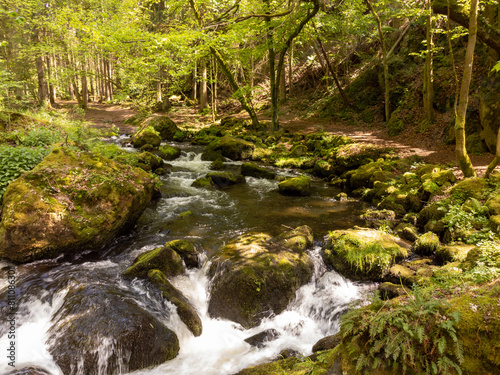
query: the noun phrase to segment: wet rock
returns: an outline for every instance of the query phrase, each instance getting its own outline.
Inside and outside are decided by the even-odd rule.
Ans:
[[[231,172],[211,172],[206,175],[206,178],[209,178],[217,187],[222,188],[240,183],[245,183],[245,178],[241,175],[236,175]]]
[[[391,222],[395,220],[396,215],[394,211],[390,210],[377,210],[369,209],[360,217],[365,220],[367,227],[379,229],[383,225],[391,225]]]
[[[167,242],[165,246],[171,248],[180,255],[187,267],[194,268],[199,267],[198,256],[198,252],[195,246],[191,243],[187,241],[183,240],[172,240],[174,241]]]
[[[314,165],[313,170],[315,175],[319,177],[326,178],[328,178],[334,175],[334,170],[332,166],[328,161],[324,160],[317,160]]]
[[[118,235],[131,228],[149,203],[153,194],[154,182],[148,174],[136,168],[120,164],[98,155],[86,152],[76,152],[67,148],[55,148],[37,167],[12,182],[4,193],[0,225],[0,256],[17,262],[26,262],[44,258],[54,258],[63,253],[77,253],[90,248],[98,249]]]
[[[274,179],[276,175],[276,173],[265,168],[264,168],[252,163],[243,163],[241,167],[241,174],[244,176],[249,176],[257,178],[268,179]]]
[[[298,351],[293,349],[284,349],[286,350],[282,350],[279,354],[279,359],[285,359],[294,357],[298,357],[302,355],[303,354]]]
[[[232,160],[242,160],[251,158],[255,147],[253,143],[237,138],[227,135],[210,143],[205,150],[204,154],[208,154],[210,152],[215,152],[219,151],[222,156],[226,157]]]
[[[314,238],[312,230],[309,226],[305,225],[296,228],[292,230],[286,231],[277,236],[272,242],[281,246],[285,247],[290,250],[299,253],[303,252],[312,247]]]
[[[175,122],[166,116],[156,116],[151,119],[148,125],[153,127],[154,130],[158,132],[162,140],[173,141],[175,133],[180,131]]]
[[[155,148],[161,145],[161,137],[157,134],[151,131],[145,130],[144,130],[134,137],[132,141],[132,145],[136,148],[140,148],[147,144],[151,145]]]
[[[202,323],[196,310],[182,294],[182,293],[175,288],[161,271],[154,269],[148,272],[147,278],[156,286],[160,289],[164,298],[174,304],[177,308],[177,313],[181,319],[196,338],[202,334]]]
[[[144,152],[140,154],[139,153],[138,159],[139,157],[139,167],[140,167],[146,171],[154,171],[159,168],[162,168],[164,164],[163,160],[159,157],[149,152]]]
[[[160,146],[157,152],[157,155],[163,159],[169,161],[177,159],[181,155],[181,151],[180,148],[167,145],[163,145],[161,146]]]
[[[157,319],[138,306],[129,295],[117,289],[96,284],[78,286],[71,289],[66,296],[63,304],[53,319],[54,323],[48,332],[49,336],[48,343],[49,351],[65,375],[74,375],[82,373],[91,374],[103,373],[110,374],[133,371],[157,365],[174,358],[179,350],[179,342],[177,336]]]
[[[191,185],[193,187],[197,188],[212,189],[214,185],[212,179],[207,177],[203,177],[195,180]]]
[[[283,181],[278,184],[279,193],[283,195],[294,196],[306,196],[310,195],[310,183],[311,181],[309,177],[304,176],[289,178]]]
[[[269,329],[243,340],[252,346],[255,347],[260,348],[265,347],[267,343],[276,339],[280,336],[279,332],[274,329]]]
[[[341,337],[339,334],[331,335],[321,339],[313,346],[312,351],[314,353],[321,351],[332,349],[333,349],[338,345],[341,343]]]
[[[409,223],[400,223],[395,229],[396,234],[403,239],[413,243],[414,242],[418,239],[418,232],[415,226]]]
[[[210,168],[212,170],[222,170],[224,167],[224,162],[221,158],[215,160],[211,163]]]
[[[284,240],[274,240],[268,235],[261,233],[250,233],[239,237],[221,249],[214,259],[210,271],[213,278],[213,283],[208,310],[211,316],[228,319],[236,322],[247,328],[258,325],[263,318],[272,314],[278,314],[283,311],[294,297],[297,289],[302,285],[308,282],[312,274],[313,266],[312,262],[304,251],[300,251],[292,244],[293,250],[288,248]],[[292,241],[296,244],[301,241]]]
[[[396,261],[401,260],[408,255],[409,251],[406,244],[396,237],[381,231],[366,229],[351,229],[349,230],[336,230],[329,233],[328,240],[323,249],[323,258],[326,264],[331,266],[345,277],[356,280],[381,280],[388,274],[391,267]]]
[[[174,276],[182,274],[184,272],[184,268],[181,257],[168,243],[163,247],[148,251],[138,256],[134,261],[133,265],[124,272],[124,276],[129,277],[147,278],[148,272],[152,269],[158,269],[168,276]]]

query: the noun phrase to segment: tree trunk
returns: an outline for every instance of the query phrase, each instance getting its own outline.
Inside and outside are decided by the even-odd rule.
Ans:
[[[317,38],[318,43],[320,46],[321,50],[326,62],[328,68],[334,80],[336,86],[346,106],[352,108],[352,106],[345,93],[338,79],[337,75],[334,70],[322,43],[320,38],[318,36]]]
[[[192,99],[196,101],[197,99],[197,83],[197,62],[195,59],[195,65],[193,71],[193,92]]]
[[[82,58],[81,75],[82,99],[81,108],[86,109],[88,108],[88,87],[86,70],[85,59],[84,57]]]
[[[45,56],[45,65],[47,69],[48,87],[48,92],[49,100],[51,105],[55,105],[55,95],[54,78],[52,73],[51,64],[51,60],[49,56]]]
[[[432,34],[433,30],[431,0],[426,0],[426,47],[427,47],[424,71],[423,94],[424,110],[426,118],[429,123],[433,123],[434,119],[433,100],[434,100],[433,83],[433,45]]]
[[[390,117],[390,111],[389,88],[389,77],[387,56],[387,52],[384,38],[383,34],[381,21],[378,15],[369,0],[364,0],[375,19],[376,20],[379,38],[381,44],[382,52],[383,75],[384,77],[384,92],[385,114],[385,121],[389,121]]]
[[[472,73],[474,51],[477,37],[477,26],[478,0],[471,0],[471,4],[469,28],[469,34],[466,52],[464,71],[460,91],[459,104],[455,122],[456,153],[460,167],[465,177],[472,177],[476,175],[472,164],[466,150],[465,121],[466,112],[468,103],[469,89]]]
[[[38,104],[41,106],[46,106],[50,107],[50,103],[49,92],[47,82],[45,76],[43,57],[40,51],[35,58],[35,63],[37,72],[38,86]],[[34,33],[33,36],[35,43],[40,43],[40,30],[37,29]]]
[[[294,45],[293,40],[290,47],[290,49],[288,59],[288,63],[289,73],[288,77],[289,89],[288,91],[289,97],[292,97],[293,91],[293,59],[294,49]]]
[[[235,97],[239,100],[244,110],[247,111],[251,119],[253,127],[257,128],[259,125],[258,119],[254,109],[247,95],[242,91],[237,83],[235,78],[231,70],[226,62],[218,50],[212,46],[209,47],[210,52],[214,57],[221,68],[224,74],[228,80],[234,92]],[[190,5],[200,26],[203,26],[203,21],[201,15],[197,6],[194,0],[189,0]]]
[[[200,96],[199,100],[200,104],[200,109],[204,110],[207,106],[207,65],[205,60],[204,59],[201,63],[201,73],[200,92]]]

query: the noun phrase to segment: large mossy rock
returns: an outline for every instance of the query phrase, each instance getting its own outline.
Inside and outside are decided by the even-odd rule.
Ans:
[[[306,176],[301,176],[299,177],[295,177],[289,178],[283,181],[278,184],[278,190],[280,194],[290,196],[307,196],[311,194],[310,189],[311,179]]]
[[[113,374],[132,371],[158,365],[175,357],[180,349],[177,335],[157,319],[142,309],[134,302],[133,297],[117,289],[96,284],[97,285],[83,285],[72,288],[66,296],[63,304],[53,319],[54,323],[48,332],[49,336],[48,344],[50,353],[65,375],[88,374]]]
[[[26,262],[44,258],[54,258],[63,253],[75,253],[88,249],[100,248],[117,236],[133,226],[151,200],[154,186],[154,182],[148,174],[136,168],[120,164],[98,155],[86,152],[79,152],[66,148],[56,148],[35,168],[12,182],[8,187],[3,197],[0,227],[0,256],[16,262]]]
[[[181,156],[181,152],[180,148],[167,145],[162,145],[164,146],[160,146],[157,152],[157,155],[163,159],[169,161],[174,160],[180,157]]]
[[[242,235],[221,249],[214,259],[210,271],[213,281],[208,311],[211,316],[228,319],[236,322],[247,328],[258,325],[261,320],[271,314],[278,314],[283,311],[294,297],[297,289],[311,279],[313,268],[313,263],[302,249],[312,244],[312,234],[309,230],[299,227],[293,234],[274,239],[268,235],[261,233]]]
[[[176,253],[178,253],[183,260],[186,266],[191,268],[195,268],[199,266],[198,252],[195,246],[191,243],[187,241],[183,240],[172,240],[174,241],[167,242],[165,246],[171,247]]]
[[[329,233],[328,240],[323,250],[323,256],[325,263],[331,266],[345,277],[356,280],[382,280],[388,274],[391,267],[396,261],[401,260],[407,256],[409,252],[406,245],[396,237],[381,231],[366,229],[351,229],[349,230],[337,230]]]
[[[164,274],[159,270],[154,269],[149,271],[147,276],[149,281],[150,281],[160,289],[164,298],[174,304],[177,308],[177,313],[181,319],[196,338],[202,334],[202,323],[196,310],[182,294],[182,293],[175,288],[168,280]]]
[[[148,125],[153,127],[154,130],[158,132],[162,140],[173,141],[175,133],[181,131],[177,126],[173,120],[166,116],[156,116],[158,117],[153,117],[150,121]]]
[[[481,132],[480,134],[482,139],[485,143],[490,152],[494,154],[496,149],[497,134],[500,127],[500,77],[496,74],[491,74],[490,78],[480,87],[479,94],[479,112],[481,124]]]
[[[124,276],[129,277],[147,278],[148,272],[153,269],[158,269],[166,275],[169,276],[174,276],[182,274],[185,271],[181,256],[168,243],[164,246],[153,250],[147,251],[137,257],[134,261],[133,265],[124,272]]]
[[[243,163],[241,166],[241,174],[244,176],[249,176],[257,178],[268,179],[273,179],[276,177],[276,173],[265,168],[252,163]]]
[[[146,129],[134,137],[132,141],[132,145],[136,148],[140,148],[146,145],[150,145],[154,147],[156,147],[160,146],[161,142],[161,138],[159,135],[152,131]]]
[[[206,149],[204,153],[205,154],[211,153],[219,151],[223,156],[228,158],[232,160],[242,160],[251,158],[255,147],[253,143],[246,141],[242,139],[226,135],[226,136],[217,139],[209,144]]]

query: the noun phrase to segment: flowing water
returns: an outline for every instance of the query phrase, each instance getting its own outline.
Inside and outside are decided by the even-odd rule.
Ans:
[[[338,192],[320,180],[313,182],[311,197],[284,197],[277,193],[277,182],[247,177],[247,183],[220,190],[204,190],[191,187],[192,182],[209,171],[210,162],[201,161],[201,148],[185,145],[182,156],[171,163],[172,173],[162,178],[162,198],[146,209],[133,232],[119,238],[98,253],[90,251],[71,257],[62,256],[55,260],[37,262],[16,267],[16,280],[18,311],[16,315],[16,367],[37,366],[54,375],[62,373],[48,352],[48,332],[70,289],[78,285],[105,287],[135,301],[142,308],[152,314],[177,334],[180,342],[180,353],[176,358],[156,367],[133,372],[140,375],[169,374],[225,375],[234,373],[246,367],[277,358],[283,349],[293,349],[304,355],[311,354],[312,346],[322,337],[339,332],[339,317],[347,310],[352,302],[364,299],[373,286],[353,283],[333,271],[328,271],[321,260],[320,249],[322,238],[329,230],[346,228],[361,224],[359,216],[364,207],[362,203],[353,201],[339,202],[334,197]],[[210,263],[209,259],[224,243],[241,234],[251,231],[274,235],[301,225],[309,225],[318,236],[316,246],[308,252],[315,265],[315,272],[312,281],[298,290],[294,301],[281,314],[264,319],[259,326],[248,330],[233,322],[212,318],[207,314],[210,283],[207,273]],[[173,239],[185,239],[196,244],[201,253],[199,269],[189,269],[186,273],[171,280],[197,310],[203,323],[203,334],[195,338],[178,317],[173,306],[163,301],[158,291],[147,282],[137,280],[129,281],[121,276],[124,270],[131,265],[137,255],[160,246]],[[93,337],[99,357],[101,375],[107,374],[106,360],[115,350],[112,337]],[[268,329],[275,329],[280,336],[259,349],[251,346],[243,340]],[[10,343],[6,324],[0,326],[0,353],[6,353]],[[1,263],[0,295],[5,297],[7,264]],[[12,370],[5,359],[0,359],[0,374],[5,374]],[[7,297],[0,301],[0,311],[7,311]],[[229,169],[237,171],[241,163],[227,163]],[[294,173],[282,170],[277,172],[283,175]],[[121,373],[128,373],[125,365]]]

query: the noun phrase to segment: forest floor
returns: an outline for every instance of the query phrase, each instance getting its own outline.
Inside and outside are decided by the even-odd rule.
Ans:
[[[395,137],[389,136],[383,123],[377,122],[370,124],[362,125],[344,122],[336,122],[326,119],[305,120],[295,115],[285,114],[280,117],[280,123],[284,129],[293,132],[312,133],[310,132],[324,131],[332,134],[348,136],[357,141],[379,145],[385,147],[392,147],[401,158],[416,155],[422,157],[425,162],[445,164],[454,169],[457,178],[462,178],[455,156],[454,145],[446,145],[443,141],[443,127],[439,125],[432,126],[422,132],[410,128],[402,134]],[[138,112],[133,108],[117,105],[90,103],[84,119],[98,128],[109,128],[114,125],[118,127],[122,133],[133,133],[136,127],[125,124],[125,120]],[[211,115],[201,116],[196,107],[174,106],[168,116],[183,128],[200,128],[212,122]],[[483,176],[494,155],[487,153],[477,155],[469,155],[478,176]],[[71,102],[64,102],[64,106],[74,104]],[[264,116],[258,117],[262,119],[268,119]]]

